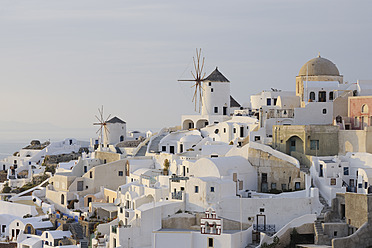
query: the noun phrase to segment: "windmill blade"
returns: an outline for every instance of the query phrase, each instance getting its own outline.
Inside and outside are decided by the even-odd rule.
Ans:
[[[202,66],[201,67],[200,73],[201,75],[203,70],[205,58],[203,56]],[[205,76],[205,73],[204,74]]]
[[[108,131],[106,127],[105,127],[104,131],[106,136],[106,139],[108,139],[108,134],[107,133]]]
[[[97,134],[102,130],[102,126],[97,130],[96,134]]]
[[[110,133],[109,128],[108,130],[107,126],[104,126],[105,130],[109,133]]]
[[[197,92],[197,88],[195,88],[195,89],[192,102],[194,102],[195,99],[196,101]]]
[[[103,110],[103,106],[101,106],[102,110],[102,113],[100,108],[98,108],[99,115],[102,116]]]
[[[106,123],[109,119],[111,117],[111,113],[107,118],[105,122]]]
[[[102,123],[102,120],[100,119],[95,115],[96,119],[101,123]]]
[[[191,70],[192,77],[193,76],[194,77],[194,81],[197,81],[197,78]]]
[[[195,61],[195,57],[193,57],[194,67],[194,68],[197,76],[198,71],[197,66]]]

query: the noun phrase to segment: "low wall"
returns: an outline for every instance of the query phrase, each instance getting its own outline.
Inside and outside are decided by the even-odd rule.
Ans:
[[[352,247],[365,248],[372,246],[372,234],[371,236],[372,230],[372,225],[367,222],[353,234],[347,237],[340,238],[336,238],[332,240],[332,247],[343,248],[348,248]]]
[[[280,247],[284,247],[289,244],[290,240],[290,233],[293,229],[294,227],[300,233],[313,233],[313,232],[314,221],[317,219],[316,214],[308,214],[297,218],[293,220],[287,224],[274,235],[271,237],[264,234],[262,240],[261,238],[260,246],[264,244],[265,243],[269,244],[273,243],[274,237],[278,237],[280,241]]]
[[[26,205],[15,203],[3,201],[0,201],[0,214],[7,214],[14,215],[19,217],[23,217],[24,215],[29,214],[35,216],[38,214],[38,213],[35,206]]]

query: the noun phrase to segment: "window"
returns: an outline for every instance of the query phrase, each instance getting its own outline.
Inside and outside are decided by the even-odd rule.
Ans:
[[[215,191],[214,187],[211,187],[210,190],[210,192],[215,192]]]
[[[48,238],[48,234],[47,231],[45,236],[47,237],[45,238]]]
[[[282,184],[281,186],[283,191],[288,189],[287,188],[286,186],[288,186],[286,184]]]
[[[277,101],[277,98],[273,98],[273,105],[276,105]]]
[[[336,185],[336,179],[335,178],[331,178],[330,181],[330,185]]]
[[[300,188],[300,182],[295,182],[295,190],[299,190]]]
[[[349,175],[349,167],[344,167],[344,175]]]
[[[362,107],[361,112],[364,113],[368,113],[368,105],[367,104],[363,104]]]
[[[90,178],[93,178],[92,171],[90,171]]]
[[[211,88],[211,92],[213,92],[213,88]]]
[[[329,91],[329,100],[333,100],[334,98],[334,94],[332,90],[330,93]]]
[[[327,109],[324,108],[322,111],[323,114],[327,114]]]
[[[233,133],[236,133],[236,128],[233,128]]]
[[[198,193],[199,191],[199,187],[197,186],[195,186],[195,193]]]
[[[260,136],[255,136],[255,140],[254,138],[255,141],[260,141]]]
[[[118,176],[123,176],[123,171],[118,171]]]
[[[271,189],[276,190],[276,183],[271,183]]]
[[[120,213],[123,213],[123,209],[124,208],[120,207]]]
[[[358,185],[358,188],[362,188],[362,184],[360,182]]]
[[[208,247],[213,247],[214,243],[213,245],[214,241],[213,243],[213,238],[208,238]]]
[[[214,113],[218,113],[218,107],[214,107]]]
[[[319,150],[319,140],[310,140],[310,149],[313,150]]]
[[[208,86],[211,86],[212,85],[210,81],[208,84]]]
[[[224,128],[224,133],[226,133],[226,128]],[[372,117],[371,118],[372,120]]]
[[[261,213],[265,211],[264,208],[260,208],[260,211]]]
[[[267,98],[267,106],[270,106],[271,104],[271,98]]]
[[[162,146],[162,151],[165,152],[166,150],[166,146]]]
[[[311,101],[315,101],[315,93],[314,92],[310,92],[309,97],[310,102]]]
[[[368,182],[363,183],[365,184],[364,187],[366,190],[368,187]]]
[[[215,134],[218,134],[219,133],[219,129],[215,129]]]
[[[326,102],[326,91],[319,91],[318,97],[318,101],[321,102]]]

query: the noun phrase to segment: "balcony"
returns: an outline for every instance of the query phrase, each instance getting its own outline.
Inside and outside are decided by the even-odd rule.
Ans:
[[[172,199],[181,200],[182,200],[182,191],[177,191],[179,192],[172,192]]]
[[[294,118],[294,110],[292,109],[269,109],[267,112],[267,119],[274,118]]]
[[[253,229],[256,231],[262,232],[270,234],[274,234],[275,232],[275,225],[269,224],[257,224],[259,225],[253,224]]]

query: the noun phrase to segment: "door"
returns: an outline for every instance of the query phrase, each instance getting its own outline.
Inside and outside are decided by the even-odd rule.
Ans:
[[[267,177],[267,173],[262,173],[261,180],[261,192],[268,192],[268,188]]]
[[[290,153],[296,151],[296,140],[293,140],[293,138],[290,142],[290,150],[289,148],[290,152]]]
[[[89,208],[89,203],[92,202],[92,198],[90,197],[88,197],[87,201],[87,205]]]
[[[173,154],[174,154],[174,146],[170,146],[170,153]]]
[[[77,184],[77,191],[83,191],[83,181],[78,181]]]
[[[323,166],[324,165],[320,164],[319,177],[323,177]]]
[[[244,128],[242,125],[240,128],[240,137],[242,137],[243,139],[244,135]]]
[[[227,115],[227,107],[223,107],[223,115]]]

